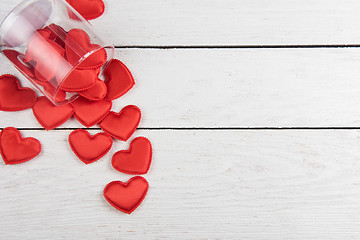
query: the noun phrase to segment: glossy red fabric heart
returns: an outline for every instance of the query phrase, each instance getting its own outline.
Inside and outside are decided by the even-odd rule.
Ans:
[[[43,88],[44,92],[51,96],[56,103],[61,103],[65,102],[66,96],[66,92],[60,89],[56,89],[50,82],[46,82],[41,84],[39,83],[37,84],[43,85]]]
[[[129,105],[122,109],[119,113],[111,112],[109,113],[99,125],[101,128],[103,130],[115,138],[123,141],[127,141],[135,131],[140,122],[141,116],[141,112],[139,108],[133,105]]]
[[[149,185],[145,178],[137,176],[132,178],[126,183],[119,181],[114,181],[110,183],[105,187],[104,192],[104,196],[107,201],[114,207],[119,210],[125,213],[130,214],[141,204],[145,197],[148,191]]]
[[[15,128],[9,127],[2,130],[0,134],[0,151],[3,159],[6,164],[17,164],[25,162],[30,160],[37,156],[41,151],[41,144],[37,139],[29,137],[30,138],[23,138],[20,132]]]
[[[91,101],[86,99],[82,97],[80,97],[71,103],[73,105],[74,109],[74,115],[77,120],[85,126],[89,128],[90,127],[98,123],[102,120],[108,115],[110,111],[112,106],[112,102],[104,100],[95,101]]]
[[[47,29],[39,29],[35,31],[29,40],[27,48],[28,47],[30,46],[35,47],[32,45],[36,45],[40,41],[44,40],[45,41],[49,40],[50,34],[51,36],[51,31]],[[24,60],[26,62],[28,62],[32,60],[36,60],[36,59],[39,54],[38,54],[33,51],[35,49],[33,48],[29,48],[31,49],[27,49],[25,56],[26,54],[26,56]]]
[[[125,65],[120,61],[116,59],[112,59],[114,60],[111,60],[108,66],[104,72],[105,78],[105,83],[107,87],[108,90],[105,99],[112,100],[116,99],[122,96],[130,90],[134,85],[135,84],[134,79],[131,73]]]
[[[97,71],[93,70],[82,70],[74,69],[65,80],[64,79],[62,83],[60,83],[60,89],[70,92],[74,92],[86,90],[94,86],[97,79]]]
[[[49,81],[54,78],[59,66],[65,57],[65,50],[61,46],[54,42],[48,39],[51,33],[49,30],[41,29],[34,33],[29,41],[25,55],[24,62],[29,63],[35,62],[35,74],[38,79],[44,81]]]
[[[95,82],[95,85],[87,90],[78,92],[78,94],[90,100],[96,101],[99,100],[104,99],[105,96],[107,92],[107,88],[105,84],[102,80],[98,78]]]
[[[67,33],[61,26],[54,24],[50,24],[50,25],[45,27],[44,29],[49,31],[50,33],[49,37],[47,38],[52,41],[53,41],[59,45],[63,48],[65,48],[65,41]]]
[[[138,174],[146,174],[150,168],[152,157],[152,147],[150,142],[147,138],[141,137],[136,137],[130,144],[129,150],[123,150],[116,153],[114,155],[112,158],[112,166],[117,170],[124,173],[129,174],[137,175]]]
[[[43,29],[39,29],[35,31],[29,40],[28,45],[27,43],[27,48],[25,53],[24,62],[29,63],[30,61],[34,61],[36,62],[39,57],[41,53],[37,53],[36,50],[36,45],[42,45],[43,43],[47,43],[49,39],[49,37],[51,33],[49,30]]]
[[[35,104],[36,100],[36,94],[32,89],[20,87],[17,78],[11,75],[2,75],[0,78],[0,110],[5,111],[19,111],[24,110],[30,108]]]
[[[74,111],[73,106],[70,104],[66,104],[58,106],[56,106],[47,99],[46,97],[42,96],[37,99],[36,103],[33,107],[33,112],[35,117],[40,124],[47,130],[51,130],[63,124],[64,123],[73,115]]]
[[[32,78],[33,78],[35,77],[34,72],[34,67],[24,62],[23,63],[24,55],[14,50],[10,50],[6,49],[4,50],[3,51],[4,55],[14,64],[19,71]]]
[[[107,59],[107,54],[105,49],[96,44],[91,44],[90,39],[86,32],[82,30],[78,29],[71,29],[67,34],[65,42],[65,47],[67,59],[69,63],[73,65],[77,64],[82,57],[87,56],[86,59],[81,62],[77,67],[79,69],[94,69],[99,68],[104,65]]]
[[[66,0],[71,6],[83,16],[86,20],[90,20],[95,19],[99,17],[103,14],[105,10],[105,6],[102,0]],[[71,11],[68,11],[70,19],[78,20],[78,17],[70,12]]]
[[[111,148],[113,142],[112,138],[108,135],[104,133],[99,133],[93,136],[86,131],[81,129],[79,129],[72,132],[69,136],[69,143],[71,148],[78,158],[86,164],[89,164],[96,161],[106,155]]]

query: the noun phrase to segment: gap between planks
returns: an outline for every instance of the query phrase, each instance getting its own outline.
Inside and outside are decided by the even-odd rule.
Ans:
[[[162,130],[171,131],[258,131],[260,130],[265,131],[270,130],[268,131],[279,130],[297,130],[295,131],[302,130],[360,130],[360,127],[237,127],[221,127],[219,128],[205,127],[183,128],[179,127],[177,128],[165,127],[156,127],[152,128],[137,128],[137,130],[158,131],[164,131]],[[96,131],[103,130],[100,128],[56,128],[49,131],[70,131],[80,129],[91,131]],[[43,128],[17,128],[18,130],[27,131],[47,131]],[[1,131],[5,128],[0,128]]]
[[[331,44],[327,45],[157,45],[151,46],[153,45],[131,45],[117,46],[113,46],[117,49],[281,49],[302,48],[306,49],[321,48],[359,48],[360,44]]]

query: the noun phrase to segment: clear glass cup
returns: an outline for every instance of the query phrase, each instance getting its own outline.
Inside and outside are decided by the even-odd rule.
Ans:
[[[95,32],[91,24],[86,20],[73,8],[64,0],[25,0],[12,10],[2,23],[0,27],[0,50],[26,78],[31,84],[56,105],[62,104],[73,100],[82,92],[94,87],[97,81],[101,80],[100,77],[114,54],[114,47],[110,44],[105,43]]]

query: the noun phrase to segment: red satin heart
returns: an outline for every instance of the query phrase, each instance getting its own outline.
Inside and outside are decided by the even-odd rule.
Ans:
[[[137,176],[132,178],[126,183],[119,181],[114,181],[110,183],[105,187],[104,192],[104,196],[107,201],[115,208],[125,213],[130,214],[141,204],[145,197],[148,191],[149,185],[145,178]]]
[[[66,104],[58,106],[56,106],[52,103],[45,97],[39,97],[36,103],[33,107],[33,112],[35,117],[42,126],[47,130],[51,130],[63,124],[64,123],[73,115],[74,111],[73,106],[70,104]]]
[[[86,32],[82,30],[78,29],[73,29],[68,32],[66,37],[65,44],[66,55],[69,62],[71,65],[77,64],[82,57],[87,56],[77,67],[79,69],[94,69],[99,68],[105,64],[107,59],[107,54],[105,49],[96,44],[91,44],[90,39]]]
[[[65,80],[64,79],[62,83],[60,83],[60,89],[70,92],[74,92],[86,90],[94,86],[97,78],[97,71],[93,70],[82,70],[74,69]]]
[[[133,87],[135,83],[133,77],[131,73],[125,65],[120,61],[116,59],[113,59],[109,64],[104,73],[106,79],[105,82],[106,85],[108,90],[105,99],[112,100],[116,99],[120,97],[126,93]]]
[[[95,19],[99,17],[103,14],[105,10],[105,6],[102,0],[66,0],[71,6],[83,16],[86,20],[90,20]],[[70,19],[78,20],[78,17],[75,15],[70,11],[68,11]]]
[[[71,103],[73,105],[74,109],[74,115],[77,120],[85,126],[89,128],[90,127],[98,123],[102,120],[108,115],[110,111],[112,106],[112,102],[104,100],[95,101],[91,101],[81,97],[80,97]]]
[[[141,137],[136,137],[130,144],[129,150],[123,150],[116,153],[114,155],[112,158],[112,166],[117,170],[124,173],[136,175],[137,174],[146,174],[150,168],[152,157],[152,147],[150,142],[147,138]]]
[[[107,92],[107,88],[105,84],[102,80],[98,78],[95,82],[95,85],[87,90],[78,92],[78,94],[90,100],[96,101],[104,98]]]
[[[20,87],[17,78],[11,75],[2,75],[0,78],[0,110],[5,111],[19,111],[24,110],[30,108],[35,104],[36,100],[36,95],[34,91],[28,88]]]
[[[36,45],[41,43],[44,42],[46,43],[49,39],[49,37],[51,33],[49,30],[45,29],[39,29],[35,31],[29,40],[28,44],[27,45],[27,49],[25,53],[24,62],[28,63],[31,61],[35,61],[36,63],[38,56],[42,53],[37,53],[36,50]]]
[[[35,62],[35,75],[39,80],[44,81],[49,81],[55,77],[58,67],[64,59],[65,55],[65,50],[61,46],[54,42],[48,39],[51,33],[49,30],[42,29],[35,32],[31,38],[28,45],[27,44],[27,49],[25,54],[24,61],[28,63]]]
[[[53,86],[50,82],[46,82],[39,85],[43,85],[44,89],[43,87],[44,92],[48,94],[53,98],[56,103],[61,103],[65,102],[66,98],[66,92]]]
[[[115,138],[123,141],[127,141],[135,131],[140,122],[141,116],[141,112],[139,108],[133,105],[129,105],[122,109],[120,113],[110,112],[99,125],[101,128],[103,130]]]
[[[45,82],[50,81],[55,78],[60,64],[64,63],[64,60],[59,59],[64,56],[57,55],[59,56],[56,57],[59,57],[58,61],[53,61],[53,64],[50,63],[51,59],[49,56],[49,63],[48,61],[45,65],[44,62],[42,62],[36,63],[34,72],[35,78],[39,81]]]
[[[30,138],[22,138],[21,133],[15,128],[10,127],[3,129],[0,134],[0,151],[3,159],[6,164],[17,164],[25,162],[30,160],[37,156],[41,151],[41,144],[37,139],[29,137]]]
[[[44,29],[49,31],[50,33],[49,37],[48,39],[52,41],[53,41],[59,45],[63,48],[65,48],[65,44],[66,32],[62,27],[55,24],[50,24],[50,25],[45,27]]]
[[[40,67],[38,64],[37,67],[38,65],[41,69],[35,67],[34,73],[36,81],[38,82],[42,82],[44,83],[48,82],[52,80],[56,77],[56,73],[54,69],[48,70],[50,71],[44,70],[47,67]]]
[[[30,46],[32,46],[38,43],[39,43],[39,41],[45,40],[45,41],[49,40],[50,34],[51,36],[51,31],[48,29],[39,29],[35,31],[31,37],[28,44],[28,49],[29,47]],[[28,62],[32,60],[36,60],[38,54],[33,52],[33,48],[31,48],[26,51],[28,52],[24,55],[26,56],[24,60],[26,62]]]
[[[17,69],[25,75],[30,76],[28,77],[33,78],[35,77],[34,72],[34,68],[32,65],[28,64],[27,64],[23,61],[24,57],[24,55],[14,50],[10,50],[7,49],[3,50],[4,55],[15,65]]]
[[[86,164],[89,164],[96,161],[106,155],[111,148],[113,142],[112,138],[108,135],[104,133],[99,133],[93,136],[86,131],[81,129],[79,129],[72,132],[69,136],[69,143],[71,148],[78,158]]]

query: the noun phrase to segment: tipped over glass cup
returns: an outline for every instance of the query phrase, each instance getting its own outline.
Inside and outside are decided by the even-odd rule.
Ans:
[[[13,9],[0,26],[0,50],[25,77],[32,85],[52,102],[56,105],[63,104],[73,100],[82,93],[95,87],[98,81],[102,81],[100,77],[103,73],[114,54],[114,47],[110,44],[106,44],[95,32],[91,24],[86,20],[73,8],[64,0],[25,0]]]

